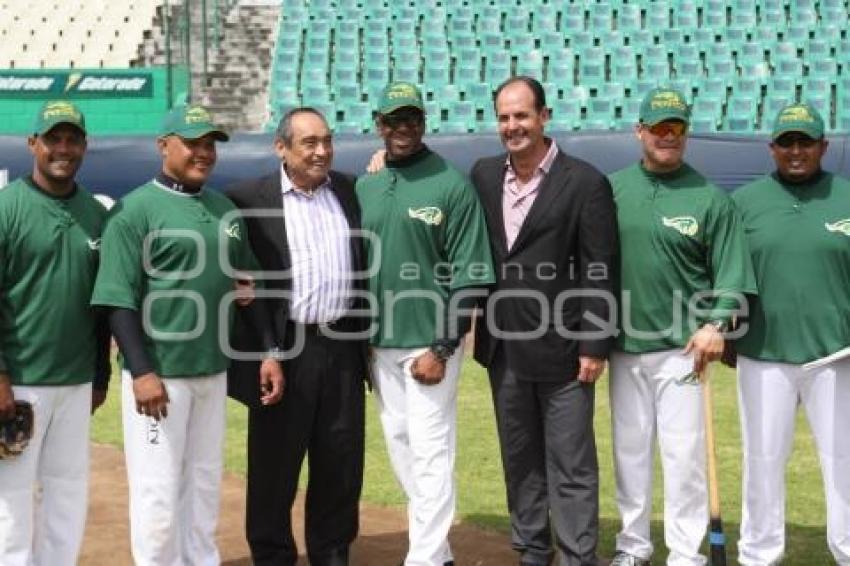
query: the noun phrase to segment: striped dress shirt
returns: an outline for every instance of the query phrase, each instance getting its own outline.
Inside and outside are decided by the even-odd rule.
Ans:
[[[287,242],[291,260],[292,290],[290,317],[295,322],[306,324],[334,322],[346,314],[351,304],[352,284],[352,268],[350,226],[339,201],[330,187],[330,179],[309,193],[295,187],[282,166],[281,179]]]
[[[517,237],[527,215],[537,196],[540,183],[548,172],[558,153],[558,149],[555,141],[547,138],[550,145],[547,153],[535,170],[530,180],[521,186],[514,170],[509,156],[506,162],[506,171],[503,188],[503,214],[507,248],[511,249]]]

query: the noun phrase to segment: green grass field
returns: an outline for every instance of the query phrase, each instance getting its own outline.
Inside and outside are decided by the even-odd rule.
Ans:
[[[457,471],[458,487],[458,515],[463,521],[507,533],[509,529],[499,452],[488,382],[484,370],[468,359],[461,381],[458,405],[459,414]],[[787,557],[784,563],[792,565],[821,565],[834,564],[825,540],[825,512],[822,483],[816,453],[805,419],[800,415],[792,460],[787,471]],[[718,464],[722,505],[730,558],[735,558],[738,526],[740,520],[741,478],[740,442],[734,373],[718,366],[715,370],[714,390]],[[600,464],[601,540],[600,552],[604,556],[613,555],[615,535],[619,527],[614,495],[607,379],[603,379],[597,387],[596,408],[596,434]],[[368,401],[366,459],[363,500],[376,505],[400,506],[405,502],[390,468],[374,403],[370,396]],[[230,401],[228,407],[228,432],[226,446],[226,464],[228,470],[244,476],[247,414],[241,405]],[[106,404],[93,421],[93,437],[95,441],[121,446],[120,401],[119,389],[116,378]],[[656,546],[655,563],[659,563],[666,554],[663,541],[661,493],[661,477],[657,464],[653,521],[653,538]]]

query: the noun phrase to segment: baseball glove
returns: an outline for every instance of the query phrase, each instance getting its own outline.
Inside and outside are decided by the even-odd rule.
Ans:
[[[0,460],[14,458],[23,452],[32,437],[34,425],[34,415],[32,407],[30,403],[26,401],[15,401],[15,416],[11,419],[0,422]]]

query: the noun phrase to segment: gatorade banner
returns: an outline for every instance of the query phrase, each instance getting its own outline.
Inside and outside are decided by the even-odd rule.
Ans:
[[[149,72],[76,71],[72,70],[64,71],[53,70],[42,72],[31,70],[1,70],[0,75],[0,98],[27,98],[34,99],[67,98],[77,99],[84,98],[150,98],[153,94],[153,74]]]

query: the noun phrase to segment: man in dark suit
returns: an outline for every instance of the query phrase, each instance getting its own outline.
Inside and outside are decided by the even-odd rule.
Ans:
[[[562,565],[595,565],[598,530],[598,468],[593,427],[594,383],[603,371],[612,340],[613,283],[618,245],[614,203],[611,188],[605,177],[591,165],[562,153],[543,130],[549,116],[542,85],[531,77],[513,77],[501,85],[496,92],[495,105],[500,136],[508,153],[478,160],[470,174],[485,211],[498,283],[476,328],[475,359],[488,369],[495,408],[512,526],[512,542],[522,565],[547,565],[553,557],[552,532]]]
[[[353,189],[354,179],[330,170],[333,155],[332,136],[323,115],[311,108],[298,108],[287,113],[281,120],[275,136],[275,149],[283,164],[276,173],[232,186],[226,193],[245,215],[250,242],[263,271],[259,279],[264,281],[266,289],[258,292],[256,301],[272,316],[277,341],[285,346],[282,354],[286,387],[282,403],[272,406],[259,406],[259,393],[249,377],[256,375],[255,361],[245,360],[244,352],[258,352],[276,341],[252,333],[244,320],[236,320],[231,347],[237,352],[229,372],[230,394],[249,406],[247,505],[246,533],[255,565],[294,565],[298,555],[292,532],[290,516],[304,454],[309,457],[309,476],[306,499],[306,550],[311,564],[334,566],[348,564],[348,549],[358,532],[358,503],[362,483],[364,440],[364,381],[367,350],[363,327],[352,316],[361,282],[354,279],[355,272],[363,270],[363,247],[353,232],[359,229],[360,213]]]

